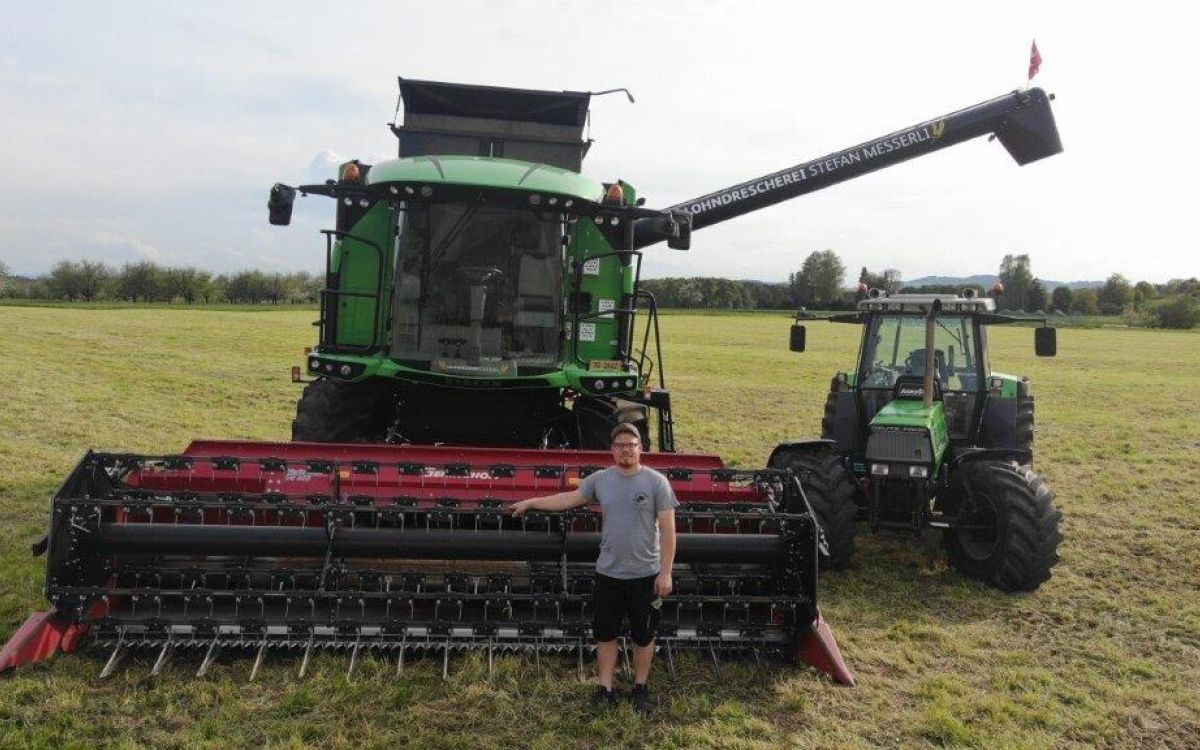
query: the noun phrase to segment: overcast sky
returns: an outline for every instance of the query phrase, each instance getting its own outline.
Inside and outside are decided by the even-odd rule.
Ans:
[[[819,156],[1024,86],[1030,40],[1036,37],[1044,62],[1035,83],[1058,95],[1054,106],[1066,153],[1018,168],[998,143],[979,139],[703,230],[687,253],[656,246],[646,261],[647,276],[709,275],[782,281],[812,250],[834,249],[854,276],[860,266],[901,268],[904,277],[995,272],[1005,253],[1029,253],[1035,275],[1052,280],[1101,279],[1113,272],[1157,282],[1200,274],[1196,251],[1197,175],[1195,76],[1200,67],[1193,25],[1176,6],[1143,1],[1118,14],[1066,3],[829,3],[685,2],[491,2],[285,3],[23,3],[1,0],[5,28],[0,40],[0,256],[16,274],[41,274],[59,260],[98,259],[116,265],[141,259],[217,270],[319,270],[325,253],[317,230],[332,223],[331,202],[304,198],[291,227],[268,226],[265,203],[271,183],[324,180],[340,158],[376,161],[396,154],[389,129],[397,98],[396,77],[560,90],[631,89],[638,103],[614,95],[592,100],[592,149],[583,170],[599,180],[626,179],[659,208]]]

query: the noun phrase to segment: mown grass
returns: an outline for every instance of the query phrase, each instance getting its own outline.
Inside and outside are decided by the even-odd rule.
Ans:
[[[152,683],[146,659],[132,661],[113,679],[99,682],[100,659],[71,655],[0,679],[0,747],[305,747],[554,748],[567,747],[766,748],[789,747],[1200,747],[1200,469],[1200,335],[1132,330],[1063,330],[1057,360],[1036,360],[1029,329],[997,328],[992,333],[994,366],[1033,377],[1038,401],[1037,467],[1047,475],[1065,515],[1063,558],[1052,580],[1033,594],[1010,596],[967,582],[944,565],[935,537],[866,536],[853,569],[822,578],[822,606],[860,683],[841,689],[809,669],[728,664],[716,675],[703,660],[683,659],[676,679],[654,674],[663,705],[647,720],[624,707],[609,716],[590,711],[572,660],[502,658],[492,679],[479,657],[457,657],[444,683],[440,661],[417,661],[398,679],[393,666],[370,658],[348,684],[345,657],[320,656],[308,678],[297,680],[298,661],[273,656],[257,683],[247,684],[248,659],[224,658],[208,678],[194,679],[195,663],[183,657]],[[286,376],[312,335],[312,311],[104,310],[2,307],[0,373],[5,396],[0,431],[0,633],[5,638],[42,599],[43,560],[29,557],[28,544],[43,532],[47,497],[85,449],[175,452],[195,437],[285,439],[297,391]],[[719,452],[734,464],[760,467],[776,441],[815,433],[829,377],[854,357],[856,328],[810,322],[807,353],[787,352],[787,316],[664,316],[665,356],[682,449]]]

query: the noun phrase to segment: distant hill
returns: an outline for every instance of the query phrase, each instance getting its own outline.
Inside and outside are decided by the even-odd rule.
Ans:
[[[966,286],[975,284],[987,289],[998,280],[998,276],[994,274],[981,274],[963,277],[928,276],[912,279],[904,280],[904,285],[913,287],[945,285]],[[1098,288],[1104,285],[1105,281],[1078,280],[1065,282],[1045,279],[1040,279],[1043,286],[1048,291],[1060,286],[1065,286],[1073,290],[1087,288]]]

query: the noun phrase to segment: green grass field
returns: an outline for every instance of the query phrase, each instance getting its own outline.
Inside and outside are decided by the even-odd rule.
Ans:
[[[400,680],[389,665],[368,659],[348,684],[345,656],[320,656],[308,678],[297,680],[298,660],[271,659],[256,683],[247,683],[248,660],[223,660],[206,679],[196,679],[195,664],[182,657],[151,683],[148,658],[132,659],[115,678],[100,682],[101,657],[72,655],[0,679],[0,747],[13,747],[677,748],[880,747],[1199,747],[1200,731],[1200,334],[1075,328],[1060,331],[1057,360],[1034,359],[1031,330],[999,327],[992,332],[994,367],[1032,376],[1038,401],[1037,466],[1049,479],[1065,517],[1062,559],[1051,581],[1033,594],[1010,596],[967,582],[944,565],[936,538],[864,537],[853,569],[822,578],[822,607],[860,684],[842,689],[811,669],[727,664],[717,676],[703,660],[684,660],[675,679],[654,675],[662,705],[651,718],[636,717],[627,706],[607,716],[590,711],[572,661],[503,658],[490,681],[482,659],[467,657],[452,661],[450,681],[441,681],[441,662],[417,661]],[[173,309],[91,310],[0,306],[0,376],[4,395],[0,438],[0,641],[43,601],[44,560],[29,557],[29,544],[43,532],[48,496],[86,448],[174,453],[196,437],[286,439],[297,390],[286,375],[313,334],[311,309],[246,312]],[[776,441],[815,434],[830,375],[854,359],[856,328],[811,322],[808,353],[788,353],[786,315],[671,315],[661,321],[682,449],[717,452],[738,466],[762,466]]]

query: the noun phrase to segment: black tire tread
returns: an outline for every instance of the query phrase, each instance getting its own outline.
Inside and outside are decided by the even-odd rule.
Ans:
[[[964,470],[964,480],[974,487],[987,492],[1007,519],[998,550],[987,560],[975,560],[968,556],[957,542],[955,530],[947,530],[945,540],[950,564],[964,574],[1002,590],[1010,592],[1034,590],[1051,577],[1053,566],[1060,560],[1057,551],[1062,538],[1059,528],[1061,513],[1054,505],[1055,496],[1042,477],[1025,464],[1021,466],[998,461],[969,462]]]
[[[785,450],[777,453],[771,463],[771,469],[790,468],[799,479],[809,503],[825,535],[830,555],[822,560],[821,569],[834,570],[846,567],[854,554],[858,512],[855,500],[856,489],[840,455],[832,449],[823,448],[814,450]]]
[[[1032,458],[1035,436],[1035,401],[1032,395],[1018,396],[1016,416],[1014,430],[1014,447],[1019,450],[1029,451]]]
[[[835,426],[837,410],[837,394],[833,392],[828,394],[821,423],[821,435],[822,439],[835,439]]]
[[[382,440],[382,432],[387,426],[381,424],[381,389],[371,382],[350,383],[321,379],[307,385],[297,403],[296,416],[292,423],[292,440],[299,442],[350,442]]]
[[[579,448],[585,450],[608,450],[611,442],[611,431],[618,423],[633,423],[640,431],[643,450],[649,450],[649,425],[646,406],[636,402],[613,398],[590,396],[577,398],[574,407],[579,433]]]

